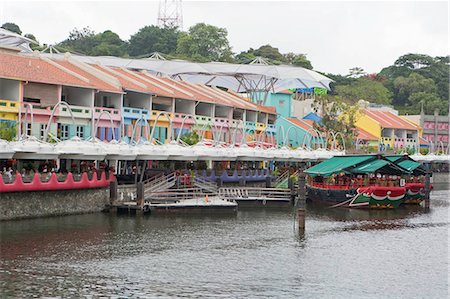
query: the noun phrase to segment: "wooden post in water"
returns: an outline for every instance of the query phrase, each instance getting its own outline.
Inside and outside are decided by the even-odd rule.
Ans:
[[[306,182],[304,173],[300,169],[298,176],[298,180],[297,201],[297,219],[299,231],[300,233],[304,233],[305,228],[306,206]]]
[[[136,201],[136,205],[141,208],[141,212],[144,205],[144,186],[143,182],[138,182],[136,185],[136,194],[137,196]]]
[[[430,208],[430,201],[431,183],[431,176],[430,163],[425,163],[426,174],[425,177],[425,197],[424,201],[425,205],[425,208],[428,209]]]
[[[111,204],[118,199],[118,189],[117,191],[118,185],[117,180],[114,180],[110,182],[110,187],[109,185],[110,191],[110,202]]]

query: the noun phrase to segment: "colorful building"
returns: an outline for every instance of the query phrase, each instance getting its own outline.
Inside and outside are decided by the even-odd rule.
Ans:
[[[236,134],[238,143],[245,132],[248,141],[263,140],[269,141],[275,134],[276,111],[274,107],[261,106],[244,99],[241,95],[215,87],[179,81],[166,77],[158,77],[144,71],[81,62],[72,58],[69,54],[56,58],[50,58],[42,54],[25,54],[7,49],[0,49],[0,117],[2,121],[22,122],[22,132],[43,139],[51,116],[52,119],[48,133],[62,140],[77,136],[84,139],[94,136],[102,140],[122,139],[137,142],[142,138],[148,140],[151,129],[155,124],[154,136],[159,142],[164,143],[179,132],[185,133],[194,129],[204,132],[205,138],[230,143]]]
[[[389,111],[367,109],[363,109],[361,117],[356,121],[356,126],[372,136],[377,138],[380,151],[381,150],[392,150],[415,149],[419,147],[419,127],[412,124],[401,117]]]
[[[446,115],[439,115],[439,111],[436,111],[434,115],[426,115],[422,112],[421,114],[417,115],[407,115],[403,117],[410,121],[422,128],[422,136],[426,143],[433,143],[436,148],[440,146],[447,148],[449,144],[450,132],[449,130],[450,126],[450,116]]]

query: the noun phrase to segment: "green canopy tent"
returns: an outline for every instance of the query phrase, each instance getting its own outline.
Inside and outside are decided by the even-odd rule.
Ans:
[[[386,158],[380,155],[356,155],[354,156],[341,156],[333,157],[306,170],[304,172],[311,176],[320,176],[327,177],[339,173],[366,174],[378,172],[384,174],[395,175],[410,174],[411,172],[409,169],[397,164]]]
[[[378,155],[356,155],[354,156],[339,156],[333,157],[318,164],[304,171],[311,176],[322,176],[326,177],[334,174],[343,172],[350,173],[350,169],[358,166],[369,161],[376,160]]]
[[[426,174],[426,170],[424,168],[421,163],[417,162],[411,158],[407,155],[388,155],[384,157],[399,166],[411,172],[412,174],[417,175],[422,175]]]

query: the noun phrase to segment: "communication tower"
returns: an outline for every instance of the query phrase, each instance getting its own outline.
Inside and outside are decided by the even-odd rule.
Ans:
[[[159,9],[157,22],[158,26],[163,27],[168,27],[172,28],[177,27],[181,30],[183,25],[182,8],[182,0],[159,0]]]

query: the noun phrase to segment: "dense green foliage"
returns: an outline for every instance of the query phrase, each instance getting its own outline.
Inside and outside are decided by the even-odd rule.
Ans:
[[[9,22],[5,23],[0,27],[1,28],[2,28],[18,34],[21,35],[22,33],[22,32],[19,26],[13,23],[7,23]]]
[[[61,49],[72,52],[95,56],[124,56],[126,52],[126,43],[115,33],[109,30],[105,31],[102,33],[96,33],[87,27],[80,30],[76,29],[70,32],[69,37],[65,40],[57,45]]]
[[[391,105],[402,114],[419,114],[422,108],[426,114],[433,114],[436,108],[442,114],[448,114],[449,106],[448,100],[449,92],[449,57],[433,57],[421,54],[408,54],[402,56],[394,62],[394,64],[385,68],[378,74],[366,74],[360,67],[352,68],[347,76],[329,74],[325,74],[336,82],[331,83],[332,88],[331,95],[338,95],[350,102],[355,102],[359,100],[365,100],[374,103]]]
[[[157,52],[168,54],[172,54],[176,52],[177,46],[177,42],[180,31],[176,28],[163,28],[152,25],[150,26],[146,26],[142,28],[136,33],[130,37],[128,48],[128,54],[133,57],[146,56],[152,53]]]
[[[16,137],[16,125],[12,124],[9,122],[0,122],[0,139],[11,141]]]

